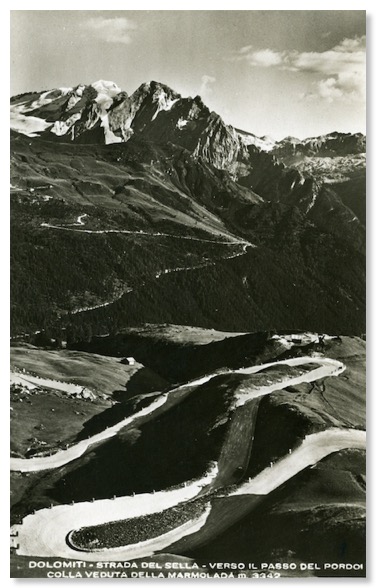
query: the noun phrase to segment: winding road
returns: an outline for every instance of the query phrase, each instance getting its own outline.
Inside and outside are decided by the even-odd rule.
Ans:
[[[212,240],[196,237],[157,232],[149,232],[141,230],[137,231],[133,231],[125,229],[103,229],[101,230],[72,228],[71,226],[84,225],[82,219],[88,215],[84,214],[77,217],[77,222],[70,226],[62,225],[55,225],[48,223],[41,223],[40,227],[45,228],[91,234],[116,234],[135,235],[143,237],[159,237],[201,242],[204,243],[225,245],[226,246],[233,246],[240,245],[242,250],[219,258],[214,258],[210,261],[200,263],[193,265],[162,269],[157,272],[153,277],[159,279],[161,276],[176,272],[189,271],[214,266],[220,261],[229,260],[245,255],[249,248],[254,248],[257,246],[248,241],[231,236],[229,241]],[[132,293],[134,289],[129,287],[118,296],[108,301],[98,304],[73,310],[70,314],[78,314],[94,310],[111,305],[127,294]]]
[[[128,425],[132,424],[135,420],[154,412],[164,404],[170,395],[188,387],[203,385],[219,375],[242,374],[247,375],[259,372],[269,367],[281,365],[297,366],[308,364],[319,364],[318,368],[302,374],[298,376],[270,384],[253,390],[247,394],[240,394],[237,400],[237,406],[243,405],[247,400],[266,395],[290,385],[295,385],[305,382],[311,382],[327,376],[337,376],[345,370],[345,366],[336,360],[324,358],[300,357],[234,370],[222,370],[188,382],[165,393],[149,405],[133,415],[89,438],[83,440],[76,444],[49,456],[36,456],[28,459],[18,458],[11,458],[10,463],[12,471],[28,472],[45,470],[60,467],[82,456],[92,445],[115,436],[119,430]]]
[[[157,537],[135,544],[117,548],[79,551],[70,545],[69,537],[74,530],[123,519],[130,519],[162,511],[194,498],[210,487],[219,472],[216,464],[202,479],[189,481],[181,487],[150,494],[143,494],[69,505],[60,505],[39,510],[25,517],[20,525],[14,525],[11,531],[13,536],[17,535],[17,554],[38,557],[58,557],[91,561],[121,561],[149,556],[156,552],[166,548],[182,538],[196,532],[204,525],[211,511],[210,503],[201,515]],[[347,448],[366,449],[366,435],[363,430],[331,428],[307,436],[298,447],[270,467],[266,468],[252,480],[248,480],[232,492],[231,496],[246,494],[266,495],[307,467],[313,465],[331,453]],[[14,471],[36,471],[59,467],[79,457],[93,444],[115,435],[119,430],[144,414],[150,414],[166,402],[168,395],[188,386],[200,386],[221,374],[217,372],[195,380],[171,390],[143,410],[98,434],[52,456],[26,459],[13,459],[11,465]],[[222,374],[251,374],[259,372],[269,367],[282,365],[297,366],[317,364],[316,368],[293,377],[251,390],[237,397],[237,406],[241,406],[244,402],[286,387],[304,382],[310,382],[329,376],[337,376],[345,370],[345,365],[333,359],[318,357],[299,357],[236,370],[221,371]]]

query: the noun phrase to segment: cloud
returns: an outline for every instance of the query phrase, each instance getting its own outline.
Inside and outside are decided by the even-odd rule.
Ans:
[[[308,98],[319,97],[331,102],[337,99],[349,100],[351,101],[365,98],[366,36],[361,37],[346,38],[332,48],[321,52],[276,51],[269,49],[256,50],[250,45],[242,47],[232,58],[233,61],[246,61],[251,67],[273,68],[298,73],[313,74],[316,78],[320,76],[319,80],[314,80],[314,90],[303,95]]]
[[[206,97],[211,94],[213,90],[211,86],[216,82],[216,78],[212,76],[208,75],[203,75],[201,78],[201,85],[199,91],[199,95],[202,97]]]
[[[267,67],[277,66],[283,63],[283,53],[277,52],[270,49],[263,49],[265,50],[252,51],[247,54],[247,60],[250,64],[254,66]]]
[[[129,19],[125,17],[106,18],[100,17],[91,17],[80,26],[86,30],[94,32],[97,38],[109,43],[116,43],[129,44],[133,41],[129,33],[137,29],[136,24]]]
[[[365,101],[366,89],[366,85],[365,72],[341,72],[334,76],[319,80],[313,87],[313,91],[302,94],[302,98],[314,99],[318,97],[324,99],[329,102],[333,102],[337,99],[348,102]]]

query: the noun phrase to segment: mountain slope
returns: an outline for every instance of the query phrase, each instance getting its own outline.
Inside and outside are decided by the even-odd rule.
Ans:
[[[183,98],[165,85],[154,82],[142,85],[130,97],[113,83],[101,81],[94,84],[19,96],[10,100],[14,121],[30,121],[28,134],[12,133],[12,331],[17,333],[45,328],[71,329],[71,339],[143,322],[175,322],[222,329],[251,330],[270,328],[292,328],[363,333],[364,327],[364,228],[354,212],[354,192],[342,196],[318,174],[286,166],[274,153],[261,150],[254,135],[235,130],[205,106],[200,98]],[[342,152],[361,148],[362,140],[332,134],[326,142],[338,143]],[[315,148],[329,152],[322,140]],[[36,120],[42,131],[32,127]]]

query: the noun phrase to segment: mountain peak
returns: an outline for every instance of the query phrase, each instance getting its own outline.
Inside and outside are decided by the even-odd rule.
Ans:
[[[121,90],[117,85],[117,84],[111,81],[101,80],[99,80],[89,85],[91,85],[98,93],[105,93],[109,95],[115,95],[121,92]]]

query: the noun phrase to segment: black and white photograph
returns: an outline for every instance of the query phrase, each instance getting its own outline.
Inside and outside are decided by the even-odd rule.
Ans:
[[[366,10],[231,10],[221,10],[59,10],[10,10],[10,577],[15,578],[216,580],[366,578],[366,16]]]

